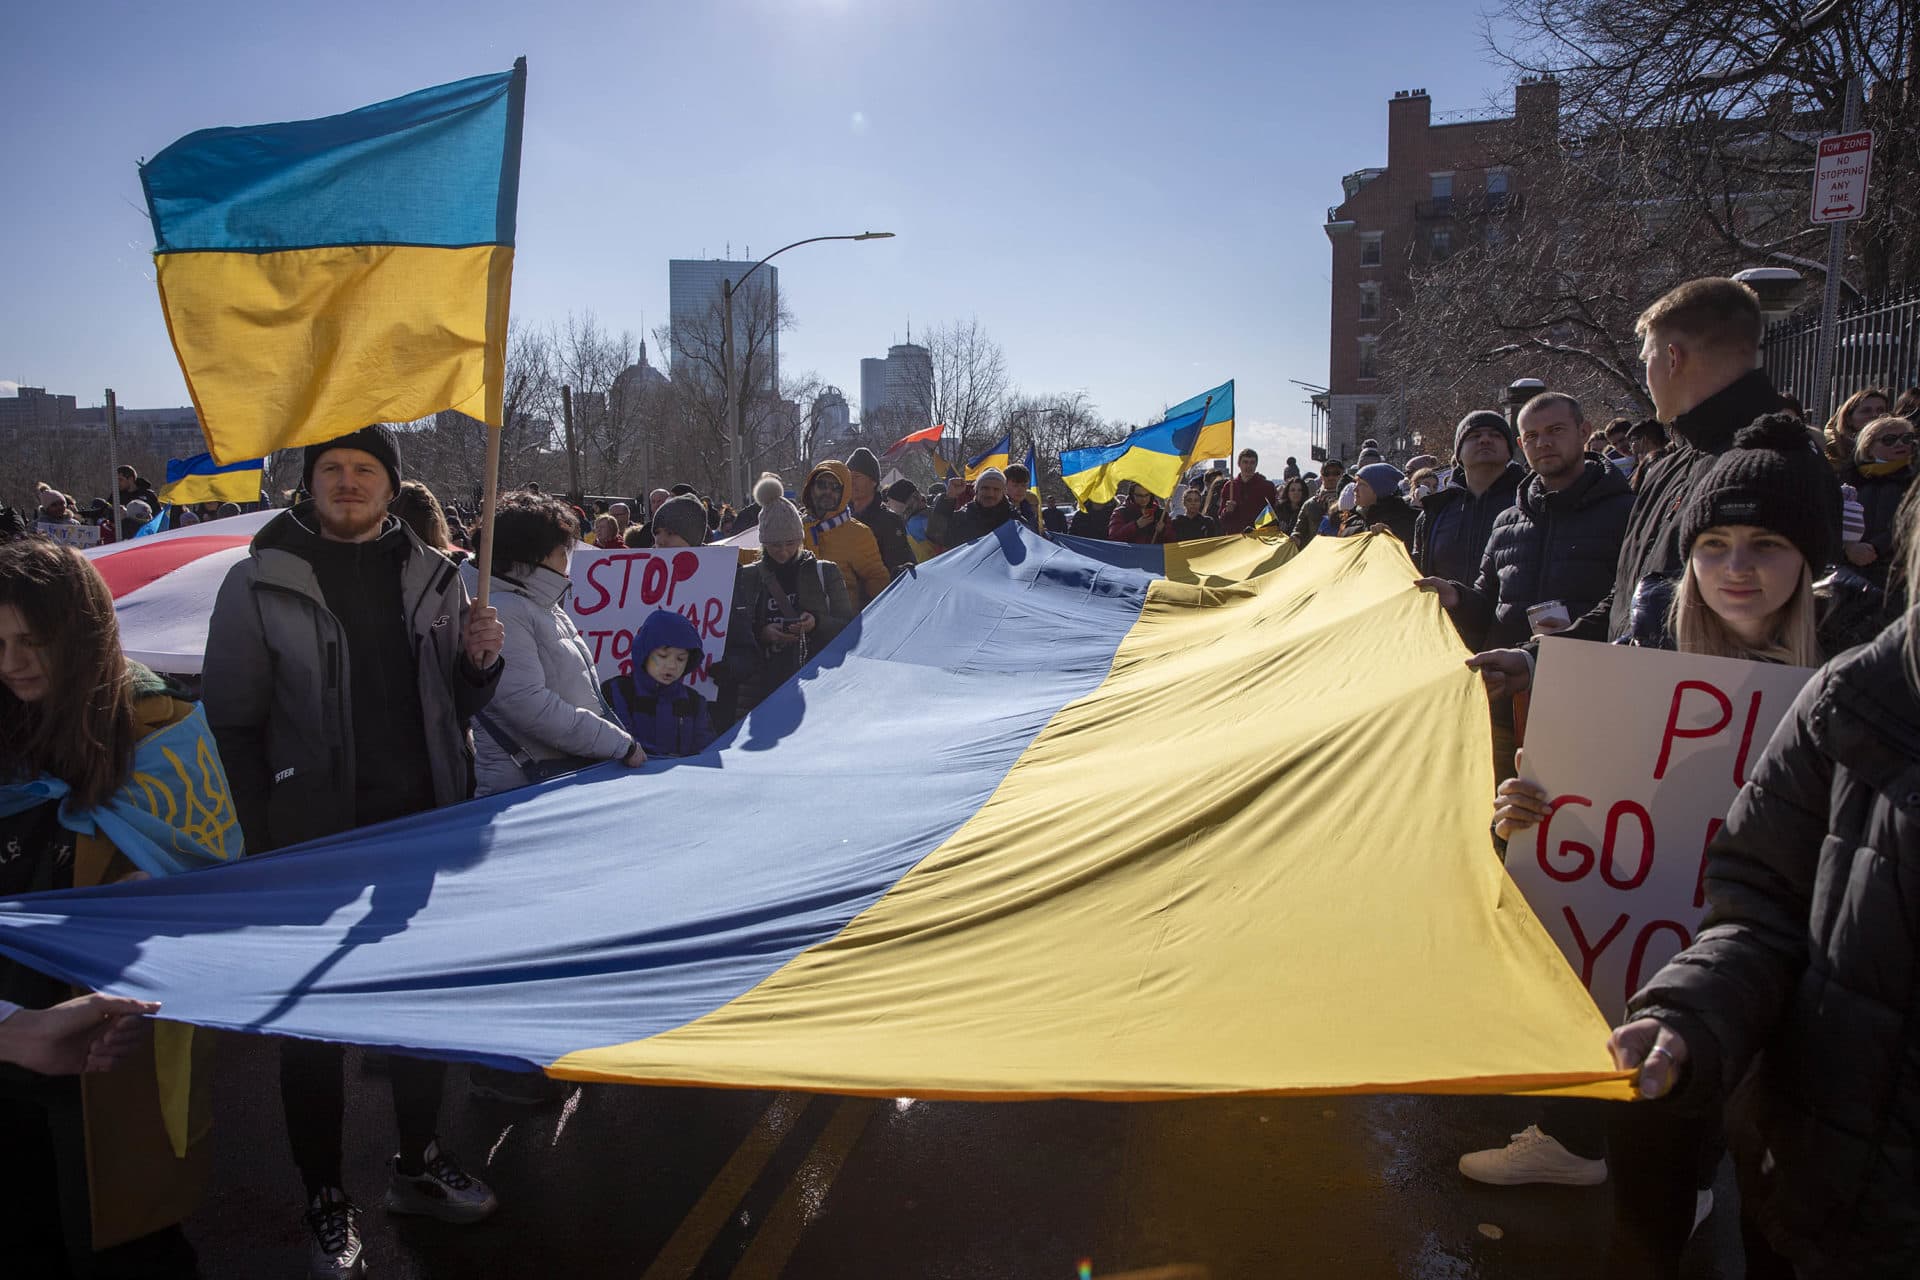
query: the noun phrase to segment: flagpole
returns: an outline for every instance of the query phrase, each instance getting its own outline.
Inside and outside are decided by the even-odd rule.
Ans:
[[[493,545],[494,516],[497,503],[502,426],[487,423],[487,443],[483,489],[480,535],[475,558],[478,578],[477,607],[489,608]]]
[[[115,391],[109,387],[105,392],[107,425],[109,438],[110,489],[112,506],[112,541],[119,541],[122,530],[122,511],[118,479],[117,438],[117,404]]]

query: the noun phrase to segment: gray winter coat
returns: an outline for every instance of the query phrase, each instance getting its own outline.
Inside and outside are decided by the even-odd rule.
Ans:
[[[1743,1187],[1774,1245],[1794,1260],[1802,1277],[1920,1276],[1920,702],[1902,672],[1902,645],[1914,620],[1909,614],[1873,642],[1831,661],[1810,681],[1757,762],[1706,862],[1708,913],[1703,932],[1633,999],[1632,1011],[1666,1021],[1684,1038],[1692,1057],[1682,1101],[1707,1102],[1740,1086],[1728,1116],[1729,1137],[1758,1166],[1761,1149],[1773,1157],[1759,1187]]]
[[[314,537],[310,503],[277,516],[254,537],[249,556],[230,570],[217,596],[209,627],[202,702],[222,758],[249,853],[259,853],[355,828],[355,765],[350,693],[352,672],[341,626],[327,606],[309,561],[282,545],[301,530]],[[436,805],[454,804],[471,796],[473,752],[468,722],[491,695],[502,664],[483,675],[470,670],[462,644],[469,597],[455,565],[405,529],[409,547],[401,579],[403,607],[417,662],[417,679]]]
[[[512,566],[506,574],[493,575],[491,599],[505,630],[504,669],[484,717],[500,726],[535,761],[573,757],[596,761],[624,758],[634,743],[607,712],[601,697],[592,654],[563,605],[569,579],[544,566]],[[483,723],[475,724],[477,795],[486,795],[527,785],[530,780]]]

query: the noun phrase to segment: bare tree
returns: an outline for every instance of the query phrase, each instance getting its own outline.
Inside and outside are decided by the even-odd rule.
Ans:
[[[932,362],[931,421],[945,425],[947,447],[958,457],[972,456],[996,439],[1002,402],[1009,393],[1003,351],[982,329],[977,318],[937,326],[926,339]]]
[[[659,464],[669,473],[709,494],[731,495],[734,485],[729,468],[724,317],[722,304],[716,301],[705,315],[656,328],[655,343],[672,353],[672,390],[658,443]],[[763,283],[755,280],[734,295],[734,379],[742,394],[743,443],[749,476],[768,466],[782,448],[792,448],[796,407],[772,382],[772,355],[776,334],[792,327],[792,314]]]
[[[1511,198],[1454,199],[1450,254],[1416,243],[1406,294],[1395,299],[1381,345],[1383,384],[1397,389],[1382,413],[1426,449],[1450,444],[1450,424],[1466,407],[1496,407],[1506,381],[1539,376],[1604,411],[1647,412],[1632,324],[1647,303],[1680,280],[1761,265],[1787,265],[1821,281],[1826,230],[1808,225],[1814,140],[1839,128],[1846,78],[1857,74],[1869,88],[1864,124],[1875,131],[1877,149],[1868,217],[1850,228],[1845,289],[1872,292],[1920,283],[1920,207],[1901,190],[1920,152],[1920,95],[1914,78],[1920,18],[1904,0],[1869,0],[1816,7],[1807,18],[1788,6],[1723,0],[1506,0],[1489,23],[1488,45],[1519,77],[1554,87],[1560,105],[1550,128],[1511,123],[1489,158],[1516,173],[1523,188]]]
[[[1060,489],[1059,456],[1063,451],[1110,443],[1124,438],[1130,428],[1118,423],[1105,423],[1084,392],[1041,394],[1012,393],[1002,406],[1000,433],[1012,435],[1015,461],[1022,460],[1029,446],[1033,449],[1040,474],[1033,477],[1034,484],[1056,494]]]
[[[509,328],[504,372],[500,475],[503,488],[517,487],[531,481],[564,490],[567,473],[564,452],[556,447],[559,384],[551,331],[513,320]],[[485,425],[461,413],[445,412],[414,425],[405,443],[407,469],[445,500],[473,501],[483,487],[487,434]]]

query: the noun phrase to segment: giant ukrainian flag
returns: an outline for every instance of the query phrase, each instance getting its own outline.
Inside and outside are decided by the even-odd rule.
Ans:
[[[407,421],[452,408],[493,425],[500,423],[525,84],[524,58],[509,72],[463,80],[324,119],[199,131],[171,145],[140,168],[155,233],[157,278],[167,325],[212,454],[224,464],[336,437],[375,421]]]
[[[812,1089],[883,1096],[1140,1098],[1240,1093],[1572,1091],[1625,1099],[1605,1046],[1608,1026],[1487,845],[1491,755],[1485,696],[1452,627],[1393,538],[1318,539],[1299,555],[1276,539],[1250,576],[1234,580],[1227,560],[1255,553],[1259,539],[1223,540],[1210,580],[1184,583],[1087,559],[1012,523],[903,577],[801,671],[703,756],[591,772],[203,872],[0,903],[0,952],[91,987],[162,1000],[169,1019],[538,1068],[567,1079]],[[871,713],[876,700],[911,704],[939,733],[907,733]],[[1409,760],[1404,725],[1421,724],[1420,759]]]
[[[1207,414],[1199,408],[1134,431],[1117,444],[1061,452],[1060,459],[1062,479],[1079,503],[1113,500],[1122,481],[1137,482],[1162,498],[1169,496],[1185,469]]]

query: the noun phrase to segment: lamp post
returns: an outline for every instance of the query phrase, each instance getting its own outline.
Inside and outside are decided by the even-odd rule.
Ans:
[[[723,321],[724,325],[723,368],[729,483],[744,505],[751,483],[747,473],[743,418],[744,386],[735,388],[735,353],[733,311],[733,297],[759,268],[780,254],[802,245],[826,241],[844,240],[859,241],[893,238],[894,232],[866,232],[857,234],[812,237],[786,245],[756,262],[737,282],[730,279],[723,280]]]
[[[1806,283],[1800,272],[1787,267],[1761,267],[1745,269],[1734,274],[1732,278],[1751,287],[1758,297],[1763,319],[1762,341],[1756,355],[1756,367],[1765,367],[1765,332],[1772,325],[1797,309],[1805,295]]]
[[[1506,395],[1509,421],[1517,427],[1517,421],[1520,410],[1535,396],[1547,390],[1546,384],[1541,380],[1533,378],[1521,378],[1509,384]]]

